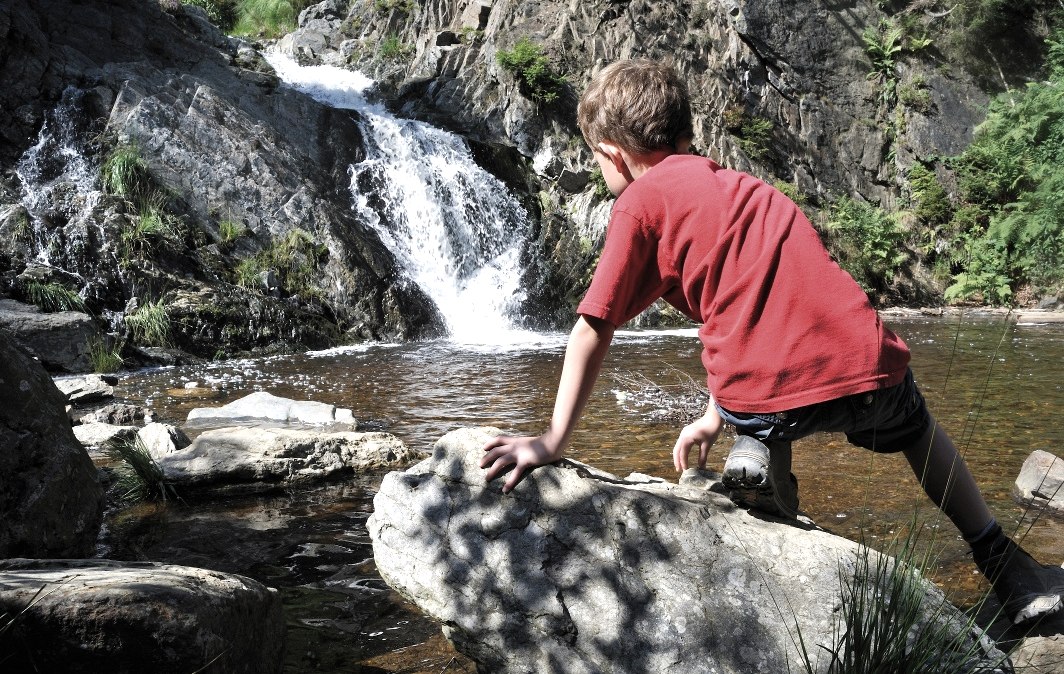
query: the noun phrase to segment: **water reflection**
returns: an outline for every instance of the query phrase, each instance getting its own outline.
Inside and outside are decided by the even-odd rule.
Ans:
[[[313,489],[211,503],[140,507],[111,518],[112,557],[151,559],[242,573],[283,589],[290,620],[289,670],[350,671],[351,663],[391,663],[376,671],[440,671],[452,655],[445,648],[421,646],[438,630],[386,588],[375,571],[365,526],[379,474]],[[123,378],[118,392],[133,402],[149,402],[162,419],[180,423],[194,406],[219,405],[260,389],[291,398],[319,400],[354,410],[356,418],[427,451],[439,436],[459,426],[492,425],[514,433],[538,433],[550,415],[566,336],[551,335],[513,347],[464,348],[443,341],[408,345],[371,345],[302,355],[145,371]],[[1043,518],[1031,523],[1008,493],[1024,459],[1036,448],[1060,453],[1064,432],[1058,421],[1064,404],[1064,326],[1017,326],[1000,319],[888,319],[912,347],[914,371],[934,413],[955,439],[1004,527],[1030,529],[1024,545],[1037,556],[1059,564],[1064,543],[1064,523]],[[877,455],[849,446],[842,437],[821,435],[795,443],[794,469],[801,486],[802,509],[825,528],[855,539],[863,534],[878,542],[903,529],[916,511],[942,534],[937,578],[959,602],[969,601],[982,586],[954,529],[922,494],[903,457]],[[617,474],[640,472],[674,480],[670,451],[680,424],[654,421],[643,410],[619,404],[611,373],[634,373],[656,381],[671,381],[681,372],[703,381],[698,342],[691,330],[681,333],[620,332],[604,366],[603,376],[574,440],[570,456]],[[729,444],[727,437],[713,450],[710,463],[720,468]],[[421,670],[404,657],[409,652],[427,663]],[[448,671],[469,671],[454,663]]]

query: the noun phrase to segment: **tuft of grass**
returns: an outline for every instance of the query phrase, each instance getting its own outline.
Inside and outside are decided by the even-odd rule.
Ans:
[[[831,645],[818,644],[818,658],[809,652],[797,621],[798,641],[803,670],[808,674],[867,674],[895,672],[910,674],[955,674],[977,672],[989,674],[1008,661],[1003,652],[997,662],[986,654],[973,617],[957,618],[943,596],[927,594],[923,574],[934,564],[934,544],[919,552],[922,528],[914,524],[904,539],[893,544],[896,556],[877,553],[861,542],[852,571],[840,565],[841,608],[836,615]],[[820,657],[827,657],[828,667],[821,666]]]
[[[236,19],[233,29],[233,34],[255,37],[275,38],[296,29],[299,12],[312,3],[307,0],[239,0],[236,7]]]
[[[600,200],[605,200],[614,198],[612,193],[608,185],[605,180],[604,176],[600,167],[596,166],[592,171],[590,177],[590,182],[593,187],[594,196]]]
[[[106,192],[136,202],[143,198],[155,190],[155,185],[145,161],[138,146],[132,143],[120,143],[109,153],[100,170],[101,181]]]
[[[298,228],[288,232],[285,236],[274,241],[269,248],[261,251],[253,257],[242,260],[237,264],[235,272],[237,284],[248,289],[255,289],[261,287],[260,279],[263,272],[272,270],[276,274],[280,287],[290,295],[297,295],[308,299],[320,297],[320,291],[315,287],[314,282],[318,275],[316,270],[319,263],[328,257],[328,248],[323,244],[318,244],[309,232]]]
[[[200,7],[207,15],[208,19],[223,31],[227,32],[232,29],[236,20],[236,8],[233,2],[226,0],[181,0],[182,4]]]
[[[378,52],[380,57],[385,60],[399,60],[404,58],[411,54],[413,50],[410,46],[403,43],[398,36],[390,35],[382,41]]]
[[[240,223],[229,219],[219,221],[218,228],[218,234],[220,242],[224,244],[231,243],[241,236],[246,232],[246,228]]]
[[[157,500],[165,501],[169,498],[177,498],[177,494],[172,484],[165,479],[165,475],[152,457],[148,449],[138,435],[132,438],[111,440],[107,443],[106,452],[109,457],[120,462],[116,470],[118,478],[117,484],[122,501]]]
[[[165,347],[171,344],[171,323],[162,298],[153,302],[148,300],[133,313],[125,317],[125,323],[134,341],[141,344]]]
[[[566,77],[555,72],[542,48],[525,36],[519,40],[511,50],[499,50],[496,55],[496,61],[506,70],[517,76],[523,93],[538,103],[550,104],[556,102],[562,94],[568,81]]]
[[[75,292],[58,283],[43,283],[38,281],[30,280],[25,283],[24,288],[25,296],[31,303],[45,312],[74,311],[83,312],[87,311],[84,299]]]
[[[93,339],[89,345],[89,358],[95,373],[110,373],[118,371],[124,366],[124,360],[121,356],[122,344],[118,343],[109,346],[106,341],[101,339]]]

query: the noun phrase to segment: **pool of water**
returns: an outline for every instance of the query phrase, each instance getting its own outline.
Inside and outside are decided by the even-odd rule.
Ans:
[[[375,571],[365,522],[382,475],[364,475],[345,482],[258,496],[186,504],[144,505],[111,514],[108,524],[109,557],[151,559],[245,574],[283,590],[289,622],[288,671],[472,672],[470,664],[451,652],[433,624],[384,585]],[[511,344],[470,346],[443,341],[398,345],[376,344],[309,354],[140,371],[122,377],[116,393],[131,402],[150,405],[160,419],[181,425],[191,408],[219,405],[260,389],[290,398],[319,400],[351,409],[363,425],[393,433],[413,447],[429,450],[439,436],[461,426],[492,425],[514,433],[540,433],[550,416],[565,342],[565,335],[525,335]],[[1064,325],[1019,325],[1003,317],[898,318],[886,319],[913,349],[913,370],[931,408],[961,448],[996,515],[1006,528],[1026,531],[1024,546],[1045,561],[1062,562],[1064,521],[1026,517],[1008,493],[1024,459],[1037,448],[1060,454],[1064,433],[1059,420],[1064,404]],[[794,462],[803,509],[818,524],[841,535],[884,540],[905,527],[915,513],[939,534],[940,554],[934,577],[960,603],[972,600],[983,587],[955,531],[924,496],[902,457],[877,455],[849,446],[841,436],[818,435],[795,443]],[[682,423],[633,400],[633,382],[651,381],[679,393],[704,380],[694,330],[618,333],[568,456],[622,476],[636,471],[675,480],[670,450]],[[726,437],[713,449],[709,465],[719,469],[730,443]]]

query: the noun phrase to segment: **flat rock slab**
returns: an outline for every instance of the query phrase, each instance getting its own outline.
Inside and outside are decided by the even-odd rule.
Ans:
[[[858,544],[811,527],[755,516],[708,489],[713,481],[679,485],[635,477],[621,479],[569,460],[536,469],[508,496],[501,493],[501,479],[486,485],[479,464],[483,445],[497,430],[465,429],[448,434],[437,443],[432,456],[403,473],[389,473],[383,481],[368,522],[376,566],[386,582],[438,621],[458,650],[478,662],[478,670],[496,674],[546,672],[574,674],[740,674],[800,670],[799,631],[818,671],[826,667],[841,602],[840,578],[853,578]],[[974,639],[965,619],[932,585],[916,576],[916,593],[924,598],[920,624],[932,622],[958,638],[973,668],[1004,659],[1004,655]]]
[[[89,355],[89,346],[92,340],[102,340],[102,333],[89,314],[71,311],[48,313],[40,311],[37,307],[8,299],[0,299],[0,326],[10,331],[12,339],[36,356],[45,367],[52,371],[77,372],[91,371],[92,365]]]
[[[154,563],[130,563],[101,560],[39,560],[13,559],[0,561],[0,613],[20,614],[10,639],[2,639],[5,671],[124,672],[181,673],[200,671],[255,674],[281,672],[285,625],[279,593],[248,578],[201,569]]]
[[[1064,459],[1042,450],[1035,450],[1025,461],[1012,489],[1013,496],[1018,502],[1064,518]]]
[[[270,487],[277,484],[327,479],[360,471],[407,466],[425,456],[414,451],[393,435],[377,432],[326,432],[280,428],[256,428],[230,427],[207,431],[199,435],[190,446],[155,458],[166,478],[177,486],[196,489],[240,485],[244,487]]]
[[[220,407],[206,408],[195,408],[189,412],[187,419],[193,421],[228,419],[261,419],[284,422],[298,422],[311,424],[356,423],[351,410],[316,401],[298,401],[273,395],[267,392],[256,392]]]
[[[109,442],[114,439],[120,440],[136,438],[138,429],[134,426],[117,425],[105,423],[88,422],[73,427],[73,432],[78,441],[87,449],[97,450],[101,449]]]
[[[114,385],[118,379],[114,377],[95,374],[56,378],[54,382],[57,388],[65,395],[70,403],[77,404],[84,404],[111,399],[114,395]]]

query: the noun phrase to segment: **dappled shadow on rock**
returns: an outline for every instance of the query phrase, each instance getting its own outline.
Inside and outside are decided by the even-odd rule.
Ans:
[[[440,439],[431,458],[406,472],[388,474],[380,488],[368,525],[377,566],[384,580],[440,622],[458,650],[476,660],[483,672],[718,672],[789,671],[800,663],[798,631],[810,651],[831,645],[839,599],[839,578],[851,574],[858,545],[822,531],[754,517],[709,490],[642,479],[622,480],[569,460],[535,470],[509,495],[501,495],[501,481],[486,485],[477,463],[491,430],[459,430]],[[924,591],[941,599],[929,585]]]

